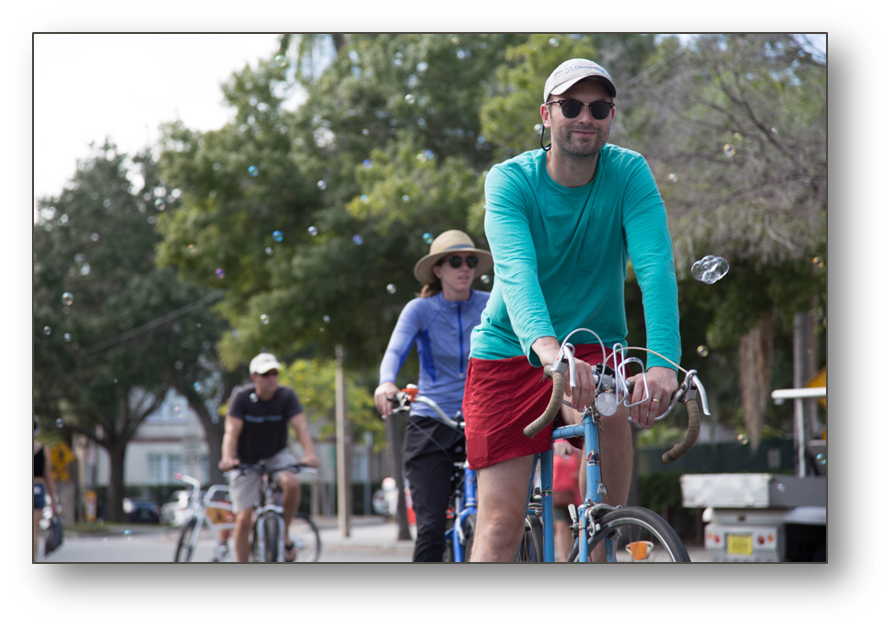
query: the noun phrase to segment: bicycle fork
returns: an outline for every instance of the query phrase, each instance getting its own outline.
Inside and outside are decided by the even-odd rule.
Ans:
[[[255,534],[257,542],[257,559],[261,562],[266,562],[266,547],[267,543],[274,543],[277,547],[277,560],[284,561],[285,548],[285,544],[284,540],[286,535],[282,508],[274,505],[268,505],[258,510],[257,519],[255,523]],[[278,521],[278,534],[276,540],[268,540],[266,529],[264,523],[268,515],[273,513]]]

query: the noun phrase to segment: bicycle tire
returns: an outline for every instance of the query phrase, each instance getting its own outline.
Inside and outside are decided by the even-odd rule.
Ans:
[[[288,538],[295,546],[297,552],[294,563],[304,563],[317,562],[321,554],[321,541],[318,528],[308,515],[301,513],[295,513],[289,526],[288,533]]]
[[[463,562],[470,562],[470,560],[475,534],[477,513],[471,513],[467,518],[463,527],[465,542],[462,546],[463,554]]]
[[[517,555],[516,561],[524,563],[540,563],[544,561],[543,540],[543,529],[542,522],[538,516],[534,515],[527,515],[525,519],[525,529]]]
[[[589,538],[589,550],[595,549],[596,545],[607,538],[613,538],[615,542],[617,562],[691,562],[690,558],[684,545],[676,532],[666,521],[653,511],[640,507],[624,507],[605,512],[598,520],[601,529]],[[643,542],[653,544],[643,558],[633,559],[633,551],[627,549],[631,542]],[[568,561],[576,561],[580,547],[576,544]]]
[[[174,558],[174,562],[187,562],[191,561],[192,556],[194,549],[190,543],[194,529],[198,522],[197,518],[192,517],[188,520],[181,530]]]
[[[268,513],[264,516],[262,525],[265,538],[265,562],[274,563],[279,560],[278,553],[279,548],[278,545],[280,534],[280,529],[279,518],[274,514]]]

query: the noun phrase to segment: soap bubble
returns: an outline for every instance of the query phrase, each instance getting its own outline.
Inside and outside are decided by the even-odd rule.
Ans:
[[[738,434],[737,439],[738,443],[741,445],[746,445],[749,443],[749,439],[746,435],[742,433],[743,434]]]
[[[361,235],[358,234],[353,236],[353,240],[354,244],[359,245],[363,244],[363,239]]]
[[[723,148],[723,151],[726,156],[731,158],[731,157],[735,155],[736,151],[734,147],[733,146],[729,144],[725,144]]]
[[[275,230],[272,235],[273,239],[277,242],[281,242],[283,239],[283,233],[279,230]]]
[[[258,168],[253,165],[248,168],[248,174],[252,177],[256,177],[258,173]]]
[[[189,253],[194,255],[196,252],[196,248],[194,244],[189,244],[188,247]]]
[[[709,284],[713,284],[723,277],[728,273],[730,267],[728,261],[721,257],[709,255],[692,265],[691,270],[692,276],[697,280]]]
[[[367,159],[366,158],[363,162],[363,166],[367,169],[371,169],[372,165],[373,165],[371,160]]]
[[[362,203],[367,203],[369,202],[369,198],[368,195],[364,194],[362,195],[361,195],[360,199]]]
[[[556,38],[550,38],[549,42],[550,46],[555,47],[557,47],[559,44],[559,40]]]
[[[826,465],[827,463],[827,459],[825,454],[821,453],[820,453],[816,455],[816,462],[820,465]]]
[[[265,325],[269,324],[270,320],[267,314],[262,314],[260,318],[261,322]]]
[[[72,337],[71,337],[70,333],[65,333],[63,337],[66,342],[70,342]]]
[[[326,182],[323,180],[321,180],[317,182],[317,186],[319,190],[325,190],[327,186]]]
[[[147,222],[150,224],[154,224],[156,219],[155,218],[154,216],[150,216],[147,218]]]
[[[182,361],[177,360],[175,364],[175,368],[180,371],[183,367],[183,365]]]
[[[64,424],[62,419],[61,418],[57,418],[55,423],[58,428],[62,428]]]
[[[62,296],[62,302],[67,306],[71,306],[73,302],[74,296],[69,292],[65,292]]]
[[[218,279],[224,279],[225,277],[225,273],[223,269],[222,268],[218,268],[217,270],[216,268],[215,274]]]
[[[100,238],[99,234],[98,233],[95,233],[91,234],[91,239],[93,242],[97,242]]]
[[[318,231],[316,227],[315,226],[311,226],[308,228],[308,232],[310,235],[315,237],[318,233]]]
[[[195,382],[193,385],[194,390],[197,392],[201,392],[202,388],[201,384],[199,382]]]
[[[772,134],[776,134],[778,133],[777,128],[773,127],[770,130]]]
[[[434,238],[432,234],[430,233],[426,233],[422,236],[423,240],[426,244],[430,244],[433,242]]]
[[[397,293],[396,292],[396,286],[393,284],[389,284],[388,283],[387,288],[388,293],[393,294]]]
[[[43,330],[43,333],[48,336],[52,333],[52,330],[50,326],[45,326]]]
[[[678,176],[674,173],[670,173],[667,178],[670,182],[675,183],[678,181]]]
[[[369,130],[365,128],[362,131],[362,135],[367,136],[369,135]]]
[[[80,271],[81,275],[87,275],[90,273],[91,269],[89,263],[85,263],[81,266]]]
[[[409,104],[414,104],[415,102],[415,97],[411,94],[407,94],[405,97],[405,101]]]
[[[132,535],[133,535],[131,530],[128,529],[123,532],[123,534],[125,538],[128,542],[132,541]]]
[[[258,402],[258,397],[255,392],[252,392],[249,397],[251,402],[255,403]]]
[[[328,315],[324,315],[323,320],[323,321],[327,323],[330,322],[330,317]]]
[[[705,357],[708,355],[709,351],[708,347],[705,345],[700,345],[697,349],[697,354],[701,357]]]
[[[408,195],[404,195],[403,194],[402,199],[405,202],[409,202],[410,200],[410,196]]]
[[[157,211],[162,211],[166,209],[166,205],[164,200],[162,199],[156,199],[154,203],[154,206]]]
[[[274,57],[274,62],[280,67],[285,67],[288,63],[288,61],[285,55],[279,54]]]
[[[815,268],[819,269],[824,267],[826,265],[825,264],[822,258],[817,256],[818,257],[814,257],[812,261]]]
[[[490,276],[485,274],[480,277],[482,283],[487,284],[489,284],[491,280]]]
[[[273,251],[272,247],[267,247],[265,248],[265,252],[269,257],[269,255],[273,255]]]

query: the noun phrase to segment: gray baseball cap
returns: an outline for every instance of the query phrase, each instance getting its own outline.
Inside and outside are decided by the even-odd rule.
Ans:
[[[612,98],[616,97],[616,88],[608,72],[599,65],[589,60],[577,58],[565,61],[554,70],[545,83],[543,103],[547,102],[550,94],[561,95],[579,81],[588,78],[600,79],[606,86]]]

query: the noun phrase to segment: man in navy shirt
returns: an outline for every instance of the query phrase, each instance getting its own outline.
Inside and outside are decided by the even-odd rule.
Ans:
[[[226,417],[221,459],[219,465],[221,470],[228,471],[240,464],[255,464],[263,460],[268,468],[283,467],[297,462],[288,447],[287,438],[289,424],[294,429],[301,443],[305,455],[301,463],[316,468],[319,463],[301,404],[292,389],[278,384],[278,372],[280,365],[272,354],[262,353],[252,359],[249,369],[252,384],[236,387],[232,392]],[[232,474],[229,480],[235,520],[235,553],[238,561],[247,562],[250,550],[249,541],[254,507],[258,504],[261,482],[260,473],[251,471],[245,474]],[[286,532],[300,499],[300,485],[296,476],[287,472],[279,472],[275,477],[283,491],[282,502]],[[286,561],[294,561],[296,550],[290,540],[286,546]]]

